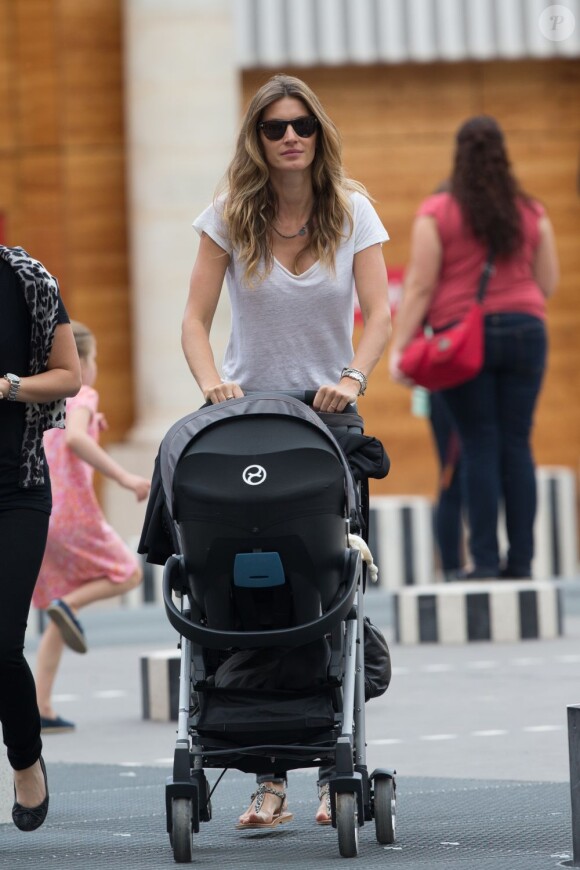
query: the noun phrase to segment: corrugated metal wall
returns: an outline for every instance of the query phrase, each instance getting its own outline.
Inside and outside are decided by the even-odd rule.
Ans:
[[[243,68],[359,64],[532,58],[580,56],[580,0],[570,0],[554,5],[564,9],[565,22],[559,19],[548,20],[549,36],[542,34],[539,17],[551,6],[547,0],[234,0],[239,65]],[[570,28],[575,22],[572,32],[564,38],[557,38],[563,27]]]

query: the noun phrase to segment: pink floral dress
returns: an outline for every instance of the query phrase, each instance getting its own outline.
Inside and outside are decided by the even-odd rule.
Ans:
[[[53,505],[45,554],[33,597],[34,607],[45,608],[53,598],[61,597],[86,582],[105,577],[115,583],[123,582],[134,573],[138,565],[136,557],[106,521],[95,495],[93,484],[94,469],[74,454],[66,445],[66,430],[52,428],[44,435],[44,447],[49,466],[53,497]],[[90,409],[89,435],[98,441],[99,429],[97,416],[98,394],[93,388],[83,385],[76,397],[67,400],[67,414],[76,408],[83,407]]]

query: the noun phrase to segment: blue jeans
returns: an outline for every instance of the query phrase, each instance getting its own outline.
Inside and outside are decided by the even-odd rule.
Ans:
[[[485,317],[485,359],[483,371],[471,381],[442,393],[459,430],[462,446],[462,460],[470,535],[470,549],[476,571],[488,576],[498,576],[500,565],[497,533],[498,507],[503,499],[509,546],[505,574],[516,577],[530,576],[533,553],[533,528],[536,509],[536,479],[530,440],[534,412],[546,365],[547,339],[544,321],[529,315],[506,312]]]
[[[462,565],[462,486],[459,436],[456,429],[453,418],[442,395],[438,392],[432,392],[430,396],[430,420],[440,467],[440,479],[437,503],[435,511],[435,532],[441,559],[441,566],[444,572],[449,573],[457,571]]]

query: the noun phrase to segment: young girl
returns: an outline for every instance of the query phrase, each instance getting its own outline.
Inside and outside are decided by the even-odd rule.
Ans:
[[[52,706],[51,695],[64,644],[81,654],[87,651],[84,630],[76,615],[79,609],[93,602],[122,594],[141,583],[142,573],[135,556],[105,520],[93,488],[94,469],[133,491],[140,502],[148,496],[150,481],[126,471],[97,444],[99,432],[106,425],[102,414],[98,413],[98,394],[93,388],[97,373],[95,337],[82,323],[73,322],[72,327],[81,363],[82,386],[76,398],[67,401],[67,422],[65,430],[52,430],[47,433],[44,443],[53,488],[53,506],[45,554],[33,597],[33,605],[46,610],[50,620],[39,644],[35,680],[43,733],[74,729],[74,724],[58,717]]]

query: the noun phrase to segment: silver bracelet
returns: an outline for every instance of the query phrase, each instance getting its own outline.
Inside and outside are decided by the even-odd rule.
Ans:
[[[341,378],[347,377],[357,381],[360,386],[359,395],[364,397],[367,387],[367,378],[365,374],[359,370],[351,368],[345,367],[341,372]]]
[[[20,377],[12,373],[8,373],[1,376],[8,381],[9,385],[9,389],[7,395],[2,397],[10,401],[15,401],[18,391],[20,387]]]

